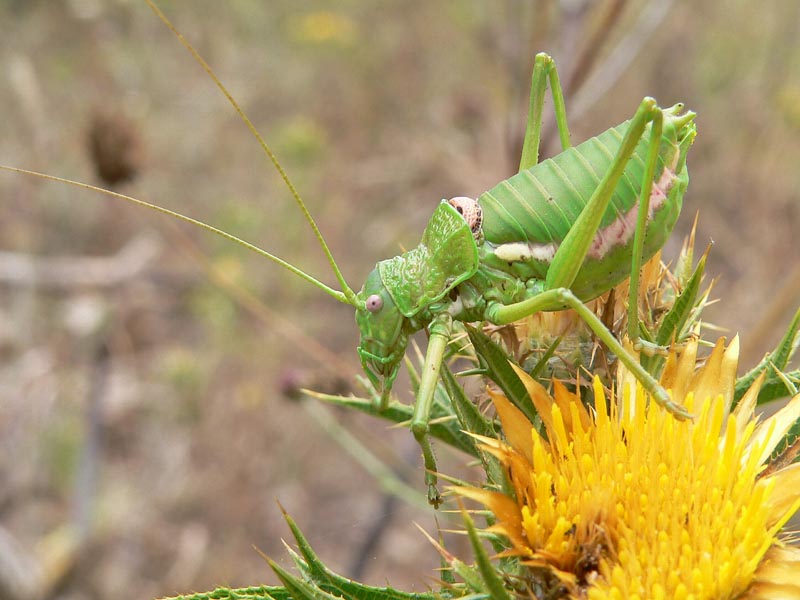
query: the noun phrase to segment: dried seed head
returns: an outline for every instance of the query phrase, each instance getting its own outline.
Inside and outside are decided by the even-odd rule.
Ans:
[[[92,115],[87,134],[88,149],[97,174],[105,184],[112,186],[129,181],[135,178],[139,171],[143,162],[143,149],[141,140],[136,127],[129,119],[120,113],[111,113],[96,109]]]

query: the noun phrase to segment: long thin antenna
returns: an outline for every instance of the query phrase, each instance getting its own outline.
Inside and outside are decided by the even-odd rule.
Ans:
[[[354,305],[354,299],[350,300],[345,292],[335,290],[284,260],[260,248],[237,237],[200,221],[157,205],[149,203],[139,199],[92,185],[47,174],[20,168],[0,165],[0,169],[21,174],[33,176],[97,192],[129,202],[136,205],[154,210],[199,227],[220,236],[260,255],[274,262],[322,290],[342,303]]]
[[[343,291],[345,302],[355,306],[356,301],[355,294],[347,284],[324,239],[319,229],[297,190],[269,146],[239,105],[220,80],[210,66],[202,57],[193,46],[177,29],[156,4],[153,0],[145,0],[156,15],[173,33],[207,73],[235,110],[257,141],[283,180],[314,233]],[[288,268],[288,262],[282,264]],[[292,267],[293,272],[300,273]]]

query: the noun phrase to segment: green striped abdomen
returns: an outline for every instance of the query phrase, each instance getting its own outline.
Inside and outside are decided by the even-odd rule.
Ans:
[[[485,241],[481,254],[487,265],[507,271],[523,279],[544,279],[553,255],[611,165],[628,125],[626,122],[502,182],[477,198],[483,213],[482,229]],[[632,240],[649,136],[648,128],[630,159],[602,219],[599,231],[586,259],[571,288],[584,301],[596,297],[622,281],[630,274]],[[676,177],[674,173],[676,158],[671,159],[666,172],[664,156],[677,156],[675,138],[662,140],[651,203],[651,214],[645,239],[644,258],[649,258],[664,245],[680,212],[683,194],[688,183],[688,174],[685,166]]]

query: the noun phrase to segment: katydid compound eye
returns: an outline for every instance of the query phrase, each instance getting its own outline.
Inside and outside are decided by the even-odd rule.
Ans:
[[[367,298],[366,303],[366,308],[369,312],[374,313],[380,310],[383,306],[383,300],[379,294],[373,294]]]

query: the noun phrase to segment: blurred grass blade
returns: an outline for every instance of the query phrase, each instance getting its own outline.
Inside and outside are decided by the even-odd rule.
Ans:
[[[427,508],[427,504],[422,498],[417,489],[407,483],[388,465],[381,458],[362,443],[361,439],[350,430],[337,421],[329,410],[316,402],[304,402],[303,407],[311,415],[314,420],[329,436],[335,442],[352,456],[356,462],[366,470],[385,492],[401,499],[408,504]]]

